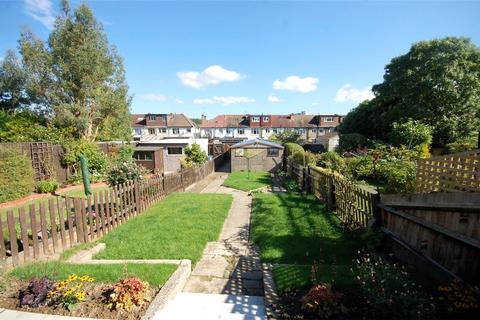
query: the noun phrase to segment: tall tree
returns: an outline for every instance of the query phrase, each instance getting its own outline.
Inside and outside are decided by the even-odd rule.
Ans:
[[[4,59],[0,65],[0,109],[7,111],[19,110],[29,103],[29,100],[25,92],[25,88],[26,74],[21,62],[16,55],[14,51],[8,50]]]
[[[89,7],[83,3],[71,13],[68,1],[64,0],[62,4],[62,13],[56,20],[55,25],[46,44],[28,31],[23,31],[19,42],[25,68],[30,75],[28,83],[29,90],[42,97],[36,104],[52,114],[55,124],[61,127],[73,127],[76,137],[92,141],[103,134],[113,139],[119,139],[129,136],[129,128],[130,122],[129,113],[131,98],[129,97],[122,60],[114,47],[109,45],[106,35],[101,25],[95,18]]]
[[[367,135],[386,138],[394,122],[401,122],[411,118],[431,126],[433,130],[433,143],[438,146],[443,146],[449,143],[467,138],[480,127],[480,50],[468,38],[449,37],[440,39],[415,43],[407,54],[394,58],[385,68],[384,82],[374,86],[375,98],[367,103],[367,107],[360,106],[347,116],[341,130],[346,133],[357,132]],[[361,117],[368,119],[370,127],[355,125]]]

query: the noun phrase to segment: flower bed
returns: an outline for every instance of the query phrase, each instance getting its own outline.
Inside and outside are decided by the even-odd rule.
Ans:
[[[46,278],[35,278],[30,281],[21,280],[13,278],[0,294],[0,307],[8,309],[37,313],[81,317],[108,319],[140,319],[147,309],[150,303],[161,288],[152,288],[146,283],[134,277],[126,278],[114,284],[96,283],[93,278],[87,275],[80,276],[73,274],[61,281],[53,281]]]

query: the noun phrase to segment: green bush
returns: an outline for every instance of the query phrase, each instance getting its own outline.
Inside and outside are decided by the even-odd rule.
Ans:
[[[410,149],[416,146],[423,145],[429,146],[432,142],[432,129],[431,127],[416,120],[409,119],[405,122],[401,123],[394,122],[393,125],[392,131],[390,135],[390,139],[392,143],[398,146],[403,145]]]
[[[333,170],[338,172],[342,172],[343,174],[345,167],[345,161],[343,157],[337,153],[332,151],[328,151],[328,152],[323,153],[318,156],[318,165],[321,167]]]
[[[201,149],[200,145],[194,142],[191,146],[187,146],[184,151],[186,156],[181,163],[183,168],[183,164],[186,167],[190,167],[194,165],[201,165],[207,161],[208,157],[205,151]]]
[[[291,156],[292,155],[296,152],[299,152],[303,153],[304,151],[303,147],[301,145],[294,143],[288,142],[290,143],[285,143],[285,152],[287,156]]]
[[[55,192],[58,188],[59,187],[59,183],[54,179],[48,179],[46,180],[42,180],[36,183],[36,191],[39,193],[51,193]]]
[[[30,194],[34,189],[34,173],[30,159],[25,155],[19,151],[7,148],[2,148],[0,151],[0,203],[21,198]]]
[[[379,161],[378,166],[378,173],[382,176],[386,183],[384,191],[386,193],[410,193],[415,191],[416,177],[416,162],[412,161],[405,160],[399,159],[393,159],[387,160]]]
[[[341,151],[350,151],[355,150],[359,147],[367,147],[371,146],[371,142],[366,137],[361,134],[355,133],[352,133],[348,134],[341,134],[339,140],[338,150]]]
[[[363,155],[354,157],[347,159],[346,171],[346,175],[354,179],[358,179],[364,177],[368,177],[372,175],[374,166],[373,165],[373,158],[369,155]]]
[[[126,182],[132,180],[142,180],[149,173],[142,165],[138,165],[134,162],[125,162],[123,163],[116,164],[111,167],[106,176],[107,183],[111,186],[115,186]]]
[[[116,161],[120,163],[133,161],[134,148],[131,144],[127,143],[128,144],[125,144],[120,147],[116,156]]]
[[[87,158],[90,174],[98,178],[102,176],[106,173],[108,166],[108,159],[106,155],[101,151],[96,143],[85,140],[75,140],[77,141],[72,141],[65,145],[65,154],[63,159],[65,164],[72,167],[75,173],[80,174],[79,158],[82,154]]]

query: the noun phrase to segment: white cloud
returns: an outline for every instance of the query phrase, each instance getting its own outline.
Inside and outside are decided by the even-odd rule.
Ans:
[[[181,99],[175,99],[175,102],[178,104],[182,104],[185,102]]]
[[[370,87],[364,88],[365,89],[360,89],[354,88],[350,83],[349,85],[348,83],[344,85],[338,90],[335,98],[334,101],[338,102],[353,101],[357,102],[361,102],[365,100],[369,100],[373,98],[374,94],[372,92]]]
[[[268,96],[267,100],[272,103],[279,103],[283,101],[284,100],[282,100],[276,96],[272,95]]]
[[[311,77],[307,77],[303,78],[296,76],[289,76],[282,81],[277,79],[273,83],[273,89],[280,90],[299,91],[297,92],[307,93],[313,91],[317,89],[317,85],[319,81],[317,78]]]
[[[243,103],[250,103],[255,102],[255,99],[247,97],[235,96],[215,96],[211,98],[199,99],[194,99],[193,102],[195,104],[220,104],[227,105]]]
[[[237,72],[225,69],[218,65],[214,65],[208,67],[204,70],[200,72],[194,71],[178,72],[177,75],[178,77],[184,85],[195,88],[199,88],[211,85],[217,85],[223,82],[228,82],[237,81],[241,79],[241,75]]]
[[[55,16],[53,8],[52,1],[50,0],[24,0],[25,13],[41,23],[47,28],[51,30],[53,27],[55,20]]]
[[[146,94],[141,97],[145,100],[157,102],[162,102],[167,100],[167,96],[166,96],[162,94],[150,93],[151,94]]]

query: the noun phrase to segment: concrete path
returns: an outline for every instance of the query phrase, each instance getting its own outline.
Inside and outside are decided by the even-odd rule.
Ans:
[[[233,202],[218,241],[208,243],[201,259],[196,265],[182,293],[166,306],[156,319],[266,319],[266,315],[263,296],[264,295],[262,266],[259,258],[258,249],[249,242],[251,199],[248,193],[222,186],[223,182],[228,175],[224,173],[215,173],[203,181],[191,187],[187,192],[217,193],[233,194]]]

